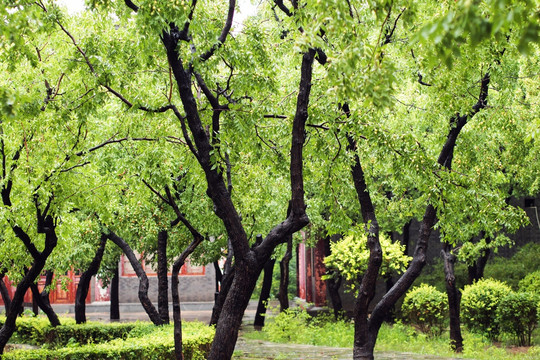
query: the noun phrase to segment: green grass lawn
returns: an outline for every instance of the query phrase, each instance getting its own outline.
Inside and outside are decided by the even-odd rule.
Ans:
[[[512,359],[521,360],[540,360],[540,346],[521,348],[512,346],[509,339],[504,339],[501,343],[493,344],[484,337],[464,330],[464,353],[457,355],[450,349],[448,332],[444,332],[440,337],[430,337],[405,324],[398,323],[393,325],[383,324],[380,331],[375,351],[393,351],[435,355],[443,357],[494,360]],[[263,331],[249,331],[244,333],[244,338],[263,340],[284,343],[308,344],[321,346],[344,347],[352,347],[354,329],[351,321],[335,321],[327,316],[317,319],[310,318],[305,312],[295,311],[286,316],[280,315],[268,318]],[[540,344],[540,331],[536,330],[534,338],[534,344]]]

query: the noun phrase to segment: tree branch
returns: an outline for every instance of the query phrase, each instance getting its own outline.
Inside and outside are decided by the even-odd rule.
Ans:
[[[229,0],[229,6],[227,18],[226,22],[219,37],[214,45],[205,53],[200,56],[200,60],[204,61],[208,60],[215,52],[218,49],[224,44],[232,26],[235,8],[236,4],[236,0]]]
[[[171,226],[175,226],[180,222],[182,222],[190,232],[195,239],[204,239],[204,237],[201,233],[197,231],[180,210],[174,199],[168,186],[165,186],[165,189],[168,200],[167,203],[172,207],[174,211],[177,216],[177,219],[171,222]]]
[[[290,17],[293,15],[291,11],[284,5],[283,0],[274,0],[274,2],[278,7],[281,10],[288,16]]]
[[[12,229],[16,236],[17,237],[21,240],[29,252],[31,256],[35,259],[38,259],[41,255],[41,254],[37,249],[31,240],[29,236],[22,228],[17,225],[11,225]]]
[[[134,4],[131,0],[125,0],[125,2],[126,6],[133,10],[134,12],[138,12],[139,8],[138,6]]]
[[[152,192],[157,196],[164,202],[167,204],[172,206],[172,204],[166,199],[146,181],[143,179],[140,180],[150,189],[151,193]]]

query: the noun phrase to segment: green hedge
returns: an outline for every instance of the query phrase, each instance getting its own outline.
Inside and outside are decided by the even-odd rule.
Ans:
[[[91,343],[100,343],[109,341],[115,339],[125,339],[129,336],[130,332],[137,328],[154,327],[153,324],[132,322],[133,323],[107,323],[91,322],[77,325],[72,318],[61,318],[62,325],[53,328],[45,317],[19,317],[16,323],[16,332],[14,335],[14,340],[27,344],[38,345],[48,344],[50,346],[64,346],[70,343],[86,344]],[[0,326],[3,325],[4,319],[0,319]]]
[[[468,329],[475,332],[486,334],[490,339],[494,340],[498,338],[500,331],[500,325],[497,321],[496,314],[499,304],[504,297],[512,292],[511,288],[506,283],[491,279],[482,279],[471,285],[467,285],[462,292],[461,309],[461,319]]]
[[[403,316],[411,323],[416,324],[422,332],[426,333],[431,336],[440,335],[444,329],[445,321],[448,311],[448,302],[446,294],[439,291],[433,286],[426,284],[422,284],[421,286],[411,289],[406,295],[403,302],[402,307]]]
[[[174,342],[172,325],[158,327],[147,323],[92,323],[80,325],[63,325],[55,328],[43,326],[41,319],[17,321],[18,330],[22,330],[25,336],[32,327],[39,331],[39,335],[26,337],[34,343],[39,338],[44,339],[45,347],[35,350],[18,350],[7,352],[2,356],[2,360],[35,360],[39,359],[62,360],[104,359],[141,360],[174,359]],[[201,360],[206,358],[213,340],[214,329],[202,323],[189,322],[183,324],[183,345],[185,359]],[[19,340],[23,338],[19,333]]]
[[[538,297],[536,294],[524,292],[518,293],[511,292],[502,299],[499,304],[497,310],[497,321],[501,329],[501,331],[512,335],[516,341],[517,345],[522,346],[531,346],[532,332],[536,329],[539,320],[538,313]]]

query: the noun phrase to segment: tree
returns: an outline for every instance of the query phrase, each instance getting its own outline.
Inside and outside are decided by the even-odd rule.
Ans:
[[[491,156],[498,153],[482,136],[499,133],[503,122],[513,117],[508,113],[495,120],[490,115],[503,108],[505,96],[516,95],[516,86],[498,96],[491,87],[507,85],[503,70],[515,58],[538,25],[526,16],[531,4],[521,7],[519,20],[509,21],[505,16],[484,16],[494,6],[507,6],[511,1],[495,1],[480,5],[461,2],[445,4],[449,12],[436,3],[331,1],[319,2],[277,1],[231,38],[236,1],[180,2],[90,0],[92,10],[73,21],[54,6],[18,1],[2,26],[11,30],[21,23],[40,34],[61,36],[70,43],[48,61],[58,65],[67,61],[73,76],[71,98],[81,108],[64,107],[63,116],[82,114],[98,121],[70,127],[80,129],[76,148],[59,157],[65,160],[54,175],[66,176],[66,182],[75,180],[73,169],[84,170],[86,185],[103,178],[114,185],[98,188],[102,202],[84,197],[81,191],[61,208],[63,217],[76,206],[98,214],[101,222],[120,237],[137,239],[133,245],[150,248],[169,218],[157,216],[153,226],[140,215],[169,207],[145,200],[138,204],[142,179],[157,193],[173,186],[181,162],[189,176],[185,183],[199,201],[186,201],[182,210],[199,205],[219,217],[222,231],[211,232],[224,241],[212,251],[219,254],[226,240],[232,250],[231,269],[217,303],[222,304],[210,359],[230,359],[245,308],[260,273],[278,245],[288,242],[291,235],[311,221],[329,234],[346,234],[351,227],[363,226],[370,255],[359,288],[355,314],[354,359],[372,359],[377,333],[388,312],[414,281],[424,264],[430,234],[436,223],[448,242],[471,238],[490,225],[493,233],[513,227],[523,217],[505,202],[506,195],[495,186],[505,182],[501,169],[473,154],[484,151]],[[423,220],[413,259],[407,270],[367,316],[382,261],[379,233],[400,229],[414,217]],[[203,235],[186,221],[182,231],[193,239],[187,248],[168,242],[176,271]],[[34,49],[23,42],[31,35],[24,32],[22,38],[9,38],[12,45],[22,48],[11,55],[32,63]],[[47,84],[39,103],[56,104],[57,90]],[[13,101],[2,94],[2,106],[9,111]],[[143,157],[120,165],[128,153]],[[194,213],[184,218],[206,226]],[[29,84],[40,75],[38,69],[27,76]],[[253,233],[266,234],[260,242],[254,244]],[[134,215],[136,220],[125,228],[122,222]],[[491,125],[486,131],[475,127],[482,123]],[[71,132],[57,139],[73,139]],[[435,39],[432,46],[421,38]],[[288,204],[291,210],[281,222]],[[58,71],[53,79],[64,79]],[[448,65],[440,64],[439,53]]]
[[[221,126],[223,114],[238,106],[238,101],[246,101],[245,107],[250,108],[249,99],[232,98],[232,89],[225,86],[214,92],[207,86],[208,80],[214,76],[213,71],[239,61],[233,58],[235,46],[229,55],[222,49],[231,28],[235,5],[235,1],[230,1],[227,9],[222,9],[216,4],[196,5],[201,13],[195,13],[196,2],[185,7],[158,4],[156,9],[143,2],[140,8],[131,2],[124,4],[101,3],[95,2],[95,6],[108,5],[110,11],[116,11],[119,20],[125,22],[118,28],[103,22],[93,23],[95,27],[109,27],[101,34],[93,33],[83,38],[67,29],[66,19],[57,8],[37,4],[46,20],[47,25],[64,34],[72,44],[72,52],[77,60],[74,66],[80,75],[85,71],[83,84],[91,87],[91,93],[97,98],[93,105],[104,104],[110,95],[135,112],[141,111],[135,118],[142,118],[144,113],[157,116],[167,111],[171,112],[182,129],[183,141],[192,153],[205,177],[208,186],[207,193],[212,201],[215,212],[222,220],[234,250],[236,271],[219,320],[211,358],[227,358],[231,356],[243,312],[260,271],[275,247],[308,222],[303,198],[302,149],[309,96],[314,51],[306,51],[303,60],[297,110],[293,124],[291,152],[291,211],[288,217],[270,230],[266,230],[267,235],[260,245],[250,248],[247,235],[224,178],[224,171],[221,162],[226,149],[224,130]],[[155,108],[132,102],[127,98],[137,98],[136,91],[125,96],[115,90],[116,85],[123,83],[121,88],[130,88],[140,81],[150,81],[147,86],[131,89],[144,90],[158,79],[174,79],[165,83],[177,89],[179,98],[170,96],[168,90],[164,99],[166,104]],[[133,47],[128,51],[132,43],[123,41],[121,34],[146,33],[148,29],[153,34],[151,38],[145,37],[141,44],[145,51],[154,52],[161,41],[161,53],[165,51],[166,57],[148,62],[140,61],[141,47]],[[131,79],[114,76],[114,66],[119,69],[125,65],[146,75]],[[199,22],[198,18],[213,17],[209,14],[225,14],[225,24],[217,29],[210,26],[211,22]],[[143,72],[164,64],[171,72],[150,74]],[[115,46],[123,49],[121,62],[111,63]],[[236,82],[238,92],[245,92],[248,85],[241,81]],[[153,93],[143,101],[148,102],[163,101]],[[194,96],[194,80],[205,99]],[[28,4],[19,11],[27,10],[34,11],[37,7]],[[181,103],[183,114],[173,105],[177,100]],[[235,124],[239,124],[238,118],[226,116],[227,120],[233,119]],[[101,15],[103,20],[108,16],[104,11],[103,15],[96,14],[94,21]],[[190,55],[191,49],[195,49],[195,59]],[[207,117],[206,106],[210,106],[211,112]],[[109,142],[121,142],[113,137]],[[135,63],[131,62],[130,55],[134,55]],[[104,216],[101,221],[108,222],[108,217]],[[261,48],[260,54],[267,56]],[[130,18],[135,21],[125,21]]]
[[[290,11],[283,3],[275,1],[284,13],[301,23],[301,31],[311,42],[319,44],[329,60],[327,83],[322,84],[337,100],[326,103],[325,109],[342,107],[344,119],[332,122],[333,114],[313,116],[322,120],[316,127],[329,132],[320,137],[339,148],[333,152],[328,144],[329,166],[319,168],[336,172],[344,168],[338,162],[343,143],[348,143],[349,161],[362,216],[352,214],[345,201],[338,197],[335,185],[343,175],[330,178],[331,200],[327,203],[333,218],[332,230],[363,222],[366,229],[370,254],[367,271],[363,275],[355,312],[356,329],[354,359],[371,359],[378,329],[391,308],[418,275],[423,266],[430,233],[436,224],[450,243],[467,233],[475,234],[489,226],[489,232],[510,231],[523,223],[523,213],[505,203],[505,194],[498,189],[502,173],[499,167],[490,175],[488,161],[484,162],[476,155],[476,163],[462,162],[458,171],[451,167],[456,146],[468,156],[479,143],[472,143],[467,124],[473,119],[489,120],[487,102],[490,85],[506,83],[501,75],[501,52],[507,46],[513,60],[517,54],[516,48],[523,39],[519,33],[511,42],[499,33],[500,27],[493,27],[497,42],[490,45],[481,42],[485,34],[475,37],[459,36],[450,43],[436,44],[436,49],[445,52],[453,68],[441,68],[438,59],[427,54],[425,43],[407,42],[407,25],[446,32],[446,26],[422,25],[433,21],[432,16],[438,12],[432,5],[406,7],[399,4],[372,4],[371,8],[357,7],[355,3],[326,2],[319,7],[304,7],[301,12]],[[381,263],[380,231],[390,231],[405,225],[397,219],[390,219],[402,205],[405,221],[424,207],[421,230],[413,259],[408,269],[375,307],[368,318],[368,307],[372,300]],[[459,14],[449,12],[442,22],[456,18],[465,19],[464,12],[471,11],[477,15],[474,24],[457,23],[469,30],[480,31],[476,26],[488,17],[479,15],[484,9],[458,3],[450,7]],[[496,121],[491,129],[496,133],[505,128]],[[472,169],[490,181],[479,182]],[[504,100],[496,94],[493,103],[504,104]],[[460,57],[450,55],[449,50],[461,53]],[[339,42],[341,33],[347,41]],[[476,226],[461,226],[469,222]],[[468,209],[465,204],[476,204]],[[461,140],[462,129],[466,138]],[[300,22],[309,17],[310,22]],[[417,69],[410,75],[410,68]],[[501,225],[500,218],[507,220]]]

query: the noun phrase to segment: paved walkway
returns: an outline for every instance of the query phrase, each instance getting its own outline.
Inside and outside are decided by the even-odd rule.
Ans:
[[[181,302],[181,316],[183,321],[200,321],[205,323],[209,323],[212,314],[213,302]],[[124,303],[120,305],[120,322],[138,321],[150,321],[147,314],[139,303]],[[106,322],[110,321],[110,302],[98,302],[86,305],[86,315],[88,320],[95,321],[101,321]],[[65,305],[53,304],[53,307],[59,316],[65,316],[74,317],[74,305]],[[257,301],[250,301],[244,315],[244,322],[249,323],[253,323],[257,306]],[[172,306],[170,306],[169,312],[172,320]]]
[[[278,360],[284,359],[289,360],[352,360],[352,348],[338,348],[296,344],[279,344],[257,340],[247,340],[243,338],[239,338],[236,345],[233,359],[238,360],[269,360],[273,359]],[[421,355],[408,353],[386,352],[375,352],[375,360],[458,360],[444,357],[446,358],[428,355]]]

